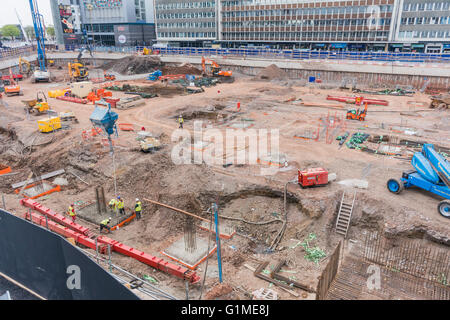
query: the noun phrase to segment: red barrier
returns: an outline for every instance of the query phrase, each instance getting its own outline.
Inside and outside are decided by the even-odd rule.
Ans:
[[[188,269],[173,264],[139,250],[135,249],[120,242],[104,236],[97,237],[98,244],[111,245],[112,250],[122,254],[133,258],[154,268],[176,276],[191,283],[196,283],[201,279],[196,273]],[[53,221],[48,220],[49,229],[63,236],[67,237],[74,238],[76,242],[92,249],[96,251],[95,240],[88,238],[89,229],[72,222],[71,220],[53,211],[30,199],[21,199],[21,204],[39,212],[56,221],[62,225],[62,226]],[[34,222],[42,226],[46,226],[46,221],[44,217],[32,212],[32,218]],[[25,218],[30,217],[26,213]]]
[[[89,229],[83,226],[76,223],[72,222],[71,218],[62,215],[55,212],[50,209],[43,206],[41,204],[30,199],[20,199],[21,204],[49,217],[50,219],[54,220],[60,224],[73,230],[84,235],[89,236]]]
[[[354,103],[359,105],[363,105],[366,103],[370,105],[379,105],[388,106],[388,101],[384,100],[374,99],[370,99],[362,97],[347,97],[331,96],[327,96],[327,100],[331,100],[348,103]],[[358,101],[360,103],[357,103],[357,99]]]
[[[120,242],[109,238],[104,236],[97,237],[99,243],[107,244],[111,245],[112,249],[117,252],[131,257],[150,266],[167,273],[171,274],[188,281],[191,283],[197,283],[201,278],[194,272],[190,270],[180,266],[175,265],[160,258],[151,255],[139,250],[135,249]]]
[[[48,224],[48,229],[63,236],[67,238],[72,238],[78,243],[90,248],[94,250],[96,249],[95,240],[91,239],[88,237],[70,229],[67,227],[62,226],[51,220],[46,221],[45,217],[35,213],[31,213],[31,220],[35,223],[46,228]],[[30,220],[30,213],[26,213],[22,216],[27,220]]]
[[[74,97],[63,96],[59,96],[55,98],[57,99],[71,102],[83,104],[87,104],[89,101],[87,99],[83,99]]]

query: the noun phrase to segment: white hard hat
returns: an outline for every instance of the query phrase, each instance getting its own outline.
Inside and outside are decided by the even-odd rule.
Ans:
[[[112,217],[109,217],[109,220],[112,220]]]
[[[139,201],[138,197],[137,199],[136,197],[136,201]]]

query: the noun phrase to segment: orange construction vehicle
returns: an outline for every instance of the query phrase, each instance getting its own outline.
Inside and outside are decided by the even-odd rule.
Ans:
[[[365,117],[367,113],[368,105],[367,101],[365,104],[365,108],[363,110],[357,109],[351,109],[347,111],[346,119],[362,121],[365,121]]]
[[[234,78],[232,75],[232,71],[222,71],[220,66],[214,61],[209,59],[205,59],[202,55],[202,64],[203,76],[207,75],[206,68],[206,64],[207,62],[211,63],[211,73],[212,77],[214,77],[218,78],[223,82],[227,82],[229,83],[234,82]]]
[[[10,76],[8,80],[4,80],[5,85],[4,89],[5,91],[5,95],[7,96],[22,95],[20,87],[14,79],[11,69],[9,69]]]
[[[104,77],[105,81],[112,81],[116,80],[116,76],[112,74],[107,74],[104,70]]]

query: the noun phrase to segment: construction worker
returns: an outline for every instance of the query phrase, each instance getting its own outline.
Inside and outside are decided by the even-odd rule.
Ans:
[[[110,232],[111,232],[111,228],[107,225],[111,222],[112,218],[110,216],[109,218],[102,221],[101,220],[100,227],[100,234],[104,228],[108,230]]]
[[[110,200],[109,205],[110,209],[113,211],[115,212],[113,213],[117,213],[117,205],[118,203],[116,199],[114,198]]]
[[[120,214],[124,215],[125,213],[124,207],[124,203],[123,199],[119,198],[121,197],[119,196],[118,195],[117,200],[118,198],[117,207],[119,211],[119,215]]]
[[[138,220],[141,218],[142,204],[139,200],[140,199],[136,198],[135,211],[137,221]]]
[[[72,219],[73,223],[74,221],[75,223],[76,215],[74,208],[74,204],[71,204],[68,209],[68,214]]]
[[[179,128],[183,129],[183,126],[184,120],[181,114],[178,119],[179,124]]]

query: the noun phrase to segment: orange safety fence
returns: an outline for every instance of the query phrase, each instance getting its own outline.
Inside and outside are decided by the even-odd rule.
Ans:
[[[1,175],[11,172],[11,168],[8,166],[0,164],[0,175]]]
[[[119,123],[118,126],[120,130],[125,131],[134,131],[134,125],[129,123]]]
[[[129,223],[130,222],[134,219],[136,218],[136,214],[134,212],[133,215],[132,215],[128,218],[122,221],[118,224],[112,227],[111,228],[112,232],[113,231],[120,228],[121,227],[125,224]]]

